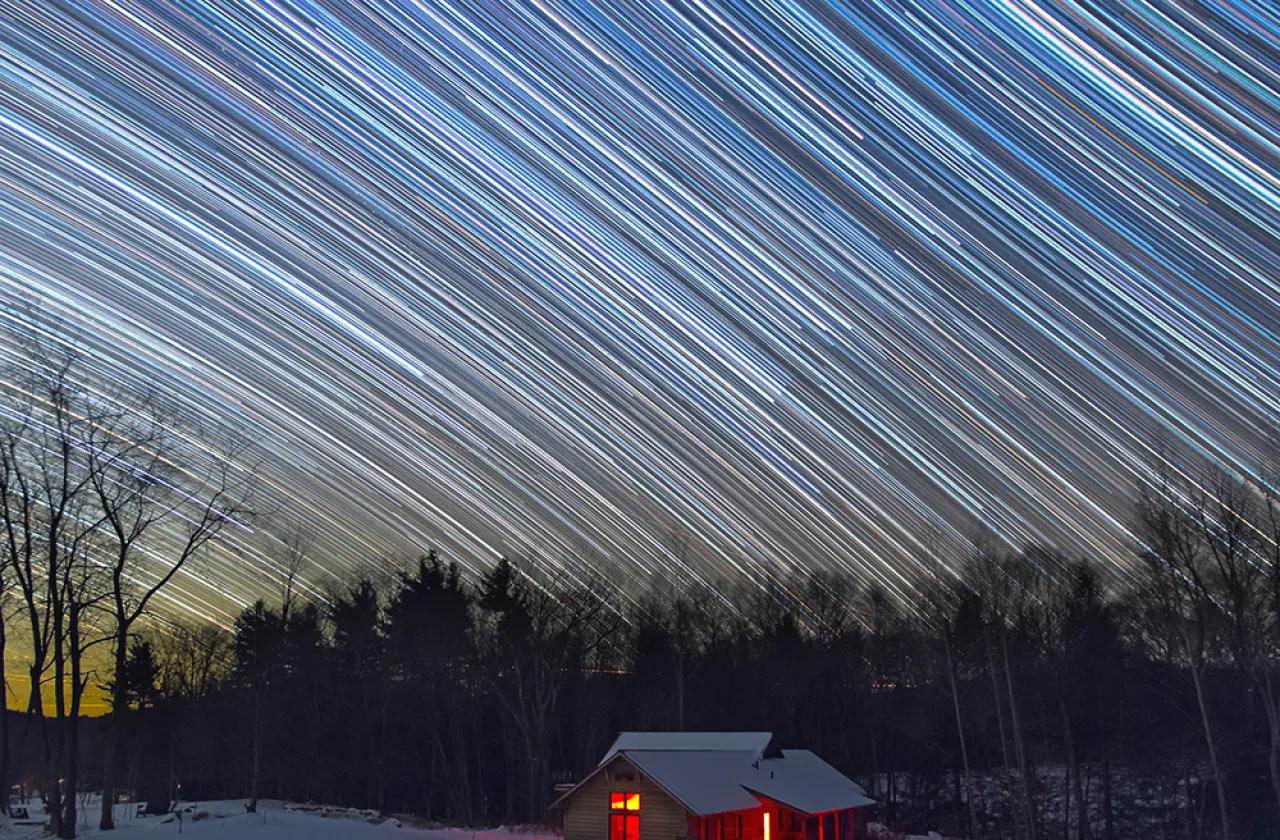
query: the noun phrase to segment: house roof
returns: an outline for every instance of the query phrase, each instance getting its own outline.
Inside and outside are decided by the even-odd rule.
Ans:
[[[746,751],[762,755],[772,742],[772,734],[767,732],[621,732],[600,763],[605,764],[619,751],[652,750],[671,751]]]
[[[633,766],[698,817],[755,808],[765,799],[809,815],[873,804],[863,789],[811,752],[804,750],[776,750],[770,733],[622,733],[590,778],[619,756]],[[571,790],[560,801],[573,795]]]
[[[759,807],[760,801],[742,786],[740,781],[757,757],[752,751],[703,751],[636,750],[622,752],[640,771],[679,801],[692,813],[702,816]]]
[[[772,759],[759,762],[758,779],[750,777],[743,779],[742,785],[765,798],[808,814],[814,814],[874,804],[863,788],[846,777],[814,753],[807,750],[783,750],[783,759]]]

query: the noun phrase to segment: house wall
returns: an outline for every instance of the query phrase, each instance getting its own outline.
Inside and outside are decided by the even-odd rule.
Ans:
[[[741,817],[742,832],[739,840],[763,840],[763,814],[767,812],[770,816],[770,840],[861,840],[865,835],[866,815],[858,822],[857,812],[864,809],[850,809],[807,818],[800,814],[770,802],[758,808],[737,812],[733,815],[721,815],[704,818],[700,821],[702,836],[695,836],[691,840],[730,840],[724,832],[724,819],[732,817]]]
[[[700,840],[729,840],[729,836],[725,829],[725,820],[740,820],[741,830],[738,840],[763,840],[763,815],[767,807],[762,806],[757,808],[702,818],[701,823],[702,834]],[[775,806],[768,806],[771,816],[771,840],[783,840],[777,829],[777,810]]]
[[[865,818],[860,826],[857,821],[858,810],[867,811],[863,809],[848,809],[830,812],[804,819],[802,823],[802,832],[798,840],[861,840],[865,835]]]
[[[725,830],[725,820],[740,819],[741,833],[736,840],[763,840],[763,815],[767,812],[770,816],[770,840],[861,840],[865,836],[867,815],[857,813],[868,809],[850,809],[808,818],[770,802],[757,808],[702,818],[691,818],[689,840],[731,840]]]
[[[681,840],[688,836],[688,822],[686,810],[621,756],[613,760],[605,770],[583,784],[565,804],[564,821],[564,840],[609,840],[610,792],[638,792],[641,796],[639,827],[641,840]],[[634,774],[634,781],[626,782],[613,780],[618,772]]]

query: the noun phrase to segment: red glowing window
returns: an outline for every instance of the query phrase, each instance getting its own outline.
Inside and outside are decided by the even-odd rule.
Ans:
[[[627,813],[613,813],[610,817],[610,840],[639,840],[639,814]]]
[[[639,840],[639,824],[640,794],[632,792],[615,792],[610,794],[610,827],[609,840]]]
[[[610,805],[611,811],[619,811],[638,812],[640,809],[640,793],[611,793]]]

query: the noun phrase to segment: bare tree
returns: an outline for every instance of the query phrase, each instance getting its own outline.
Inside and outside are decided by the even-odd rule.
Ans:
[[[297,597],[296,588],[298,577],[309,562],[304,535],[299,527],[276,538],[276,546],[272,551],[276,558],[281,576],[279,614],[269,609],[260,601],[239,617],[237,625],[237,656],[240,675],[248,690],[251,708],[251,762],[249,786],[250,800],[246,807],[247,813],[256,813],[259,801],[265,736],[264,715],[274,670],[283,664],[280,659],[282,651],[286,646],[291,627],[290,620],[299,616],[294,609]]]
[[[659,586],[637,603],[636,634],[633,644],[641,639],[650,640],[660,646],[663,673],[669,676],[670,681],[661,692],[664,698],[669,698],[672,704],[670,719],[677,731],[684,731],[686,696],[690,680],[696,676],[702,634],[700,625],[705,614],[690,595],[666,586]]]
[[[1035,840],[1037,833],[1032,776],[1011,665],[1009,639],[1028,581],[1019,580],[1025,571],[1016,556],[999,554],[986,545],[987,541],[980,538],[977,542],[979,548],[966,583],[978,596],[982,611],[983,640],[1000,740],[1007,787],[1013,813],[1016,834]],[[1010,742],[1012,746],[1013,765],[1010,756]],[[1017,771],[1015,784],[1014,767]]]
[[[142,436],[149,445],[127,447],[128,453],[117,453],[103,447],[95,448],[94,488],[112,539],[107,607],[114,666],[118,674],[125,666],[130,636],[156,595],[168,585],[187,563],[214,542],[228,525],[243,524],[251,515],[245,500],[247,476],[232,465],[233,451],[206,460],[205,470],[199,476],[173,466],[173,449],[154,422],[149,422]],[[114,680],[104,759],[103,802],[100,830],[114,828],[113,812],[120,717],[126,706],[123,681]]]
[[[1214,777],[1223,838],[1229,840],[1232,836],[1226,784],[1206,683],[1207,674],[1216,654],[1213,627],[1218,609],[1209,597],[1208,566],[1205,531],[1192,506],[1193,502],[1183,488],[1176,487],[1165,473],[1160,473],[1155,487],[1144,488],[1138,504],[1138,536],[1141,543],[1142,575],[1138,597],[1154,625],[1149,631],[1161,640],[1158,644],[1174,665],[1185,669],[1190,675],[1200,715],[1210,769]]]
[[[1081,840],[1092,840],[1094,833],[1090,820],[1081,765],[1077,751],[1076,733],[1081,719],[1088,719],[1079,708],[1086,700],[1091,690],[1088,686],[1112,668],[1119,657],[1118,642],[1118,626],[1114,606],[1108,600],[1106,591],[1094,565],[1084,560],[1067,564],[1060,582],[1049,590],[1045,601],[1046,625],[1046,656],[1061,719],[1067,772],[1064,782],[1064,836],[1070,838],[1070,802],[1075,799],[1077,835]]]
[[[199,699],[205,697],[229,675],[232,655],[232,635],[219,625],[205,622],[172,621],[156,627],[149,635],[159,668],[159,688],[161,697],[170,698]]]
[[[297,526],[277,537],[278,545],[272,552],[277,563],[281,577],[280,590],[281,618],[286,624],[297,599],[298,576],[308,563],[308,540],[301,526]]]
[[[1276,586],[1274,566],[1268,574],[1266,550],[1276,550],[1259,527],[1274,515],[1270,496],[1263,491],[1268,515],[1264,520],[1255,488],[1219,469],[1206,478],[1197,489],[1194,509],[1209,559],[1203,579],[1204,596],[1218,608],[1215,614],[1226,646],[1237,668],[1247,677],[1246,690],[1260,699],[1270,736],[1269,767],[1276,803],[1280,808],[1280,714],[1274,676],[1277,656],[1273,624],[1275,617],[1272,594]]]
[[[92,677],[92,672],[85,669],[85,657],[90,649],[108,640],[108,636],[98,631],[92,618],[93,613],[107,596],[105,570],[93,560],[94,550],[99,541],[95,530],[90,541],[81,547],[74,546],[64,570],[62,603],[66,610],[66,634],[65,653],[69,671],[66,676],[70,681],[70,704],[65,709],[65,738],[62,777],[64,783],[61,837],[74,838],[78,821],[79,743],[81,709],[83,697]],[[60,678],[55,687],[60,715],[64,707],[64,684]]]
[[[1278,805],[1280,807],[1280,463],[1274,462],[1262,470],[1259,483],[1262,489],[1264,513],[1259,519],[1264,530],[1260,544],[1261,559],[1268,567],[1264,592],[1263,626],[1257,640],[1258,644],[1256,665],[1261,677],[1261,690],[1268,719],[1270,742],[1268,760],[1269,770]]]
[[[2,563],[22,605],[30,647],[28,712],[40,732],[52,832],[74,837],[76,817],[75,790],[79,733],[76,719],[90,678],[84,667],[85,653],[96,644],[112,642],[117,672],[123,665],[131,631],[157,594],[228,525],[247,516],[241,492],[248,473],[235,471],[229,453],[212,454],[150,395],[106,394],[94,388],[76,342],[50,338],[54,333],[34,309],[9,315],[19,325],[6,333],[12,357],[0,402],[0,531],[4,532]],[[118,713],[109,720],[102,828],[111,828]],[[49,727],[45,712],[45,683],[51,682],[53,710],[60,725]],[[113,713],[122,709],[119,679],[112,700]]]
[[[479,605],[495,614],[492,642],[498,654],[489,680],[515,727],[526,769],[526,807],[531,818],[536,820],[544,811],[546,793],[550,788],[549,753],[552,745],[556,709],[569,672],[583,668],[617,632],[623,620],[607,595],[613,589],[601,580],[572,591],[555,591],[505,560],[483,582]]]
[[[216,452],[197,435],[183,428],[175,415],[163,409],[154,397],[145,396],[121,407],[113,406],[94,412],[88,433],[89,483],[100,518],[107,593],[103,608],[115,672],[123,672],[132,633],[154,599],[190,561],[219,539],[227,526],[244,526],[251,515],[247,501],[249,472],[239,469],[233,460],[239,451],[234,444]],[[103,802],[99,829],[112,829],[121,716],[127,705],[122,679],[112,682],[103,771]]]
[[[71,345],[50,341],[35,327],[10,334],[18,349],[18,358],[6,377],[8,390],[0,419],[0,489],[3,493],[4,559],[20,596],[30,641],[28,714],[40,732],[51,831],[61,836],[74,836],[74,825],[63,826],[58,769],[63,756],[63,726],[49,727],[44,706],[43,684],[52,667],[55,709],[59,723],[66,718],[66,665],[68,581],[77,558],[82,558],[103,522],[92,504],[90,477],[88,398],[72,377],[80,357]]]
[[[955,630],[952,621],[955,611],[950,589],[942,579],[941,566],[935,554],[931,551],[928,560],[929,575],[925,583],[923,597],[925,632],[926,638],[932,636],[941,640],[949,694],[951,698],[963,768],[970,838],[978,838],[978,827],[971,768],[958,687],[956,657],[952,640]]]

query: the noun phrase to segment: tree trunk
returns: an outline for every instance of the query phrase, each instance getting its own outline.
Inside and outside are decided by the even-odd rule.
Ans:
[[[1277,808],[1280,808],[1280,710],[1274,690],[1271,675],[1267,674],[1261,682],[1260,688],[1268,722],[1270,741],[1268,764],[1274,794],[1276,798]],[[0,637],[0,645],[2,645],[2,637]]]
[[[1093,837],[1088,818],[1088,812],[1080,776],[1080,769],[1076,759],[1071,721],[1065,700],[1059,699],[1064,731],[1064,745],[1068,764],[1067,771],[1070,788],[1069,794],[1066,798],[1068,806],[1073,795],[1077,804],[1078,820],[1078,840],[1092,840]],[[1068,827],[1069,821],[1065,821]],[[1067,833],[1069,839],[1069,829]]]
[[[525,744],[527,764],[526,777],[527,781],[526,800],[527,813],[524,818],[533,822],[536,809],[536,794],[539,756],[532,736],[526,735]]]
[[[488,777],[488,766],[479,731],[481,727],[482,720],[476,723],[474,737],[469,739],[474,751],[474,756],[476,771],[476,790],[480,798],[477,802],[476,815],[482,818],[487,818],[491,816],[491,804],[484,794]]]
[[[388,727],[387,722],[387,702],[385,692],[378,715],[377,756],[375,761],[376,777],[376,795],[377,807],[380,812],[385,812],[386,808],[385,800],[386,778],[385,767],[386,763]],[[384,687],[384,692],[388,690]]]
[[[1022,821],[1018,816],[1019,809],[1018,794],[1013,784],[1010,765],[1008,745],[1003,716],[1003,705],[994,663],[994,656],[988,632],[983,634],[988,658],[989,673],[991,680],[1005,774],[1006,789],[1010,800],[1010,813],[1014,820],[1014,838],[1021,836],[1021,832],[1018,827]]]
[[[252,723],[252,760],[250,786],[250,801],[246,808],[247,813],[256,813],[259,799],[260,771],[262,747],[261,726],[261,698],[255,690]]]
[[[437,819],[446,815],[437,812],[436,807],[441,769],[445,763],[439,734],[443,725],[439,705],[438,691],[435,683],[436,677],[433,676],[427,717],[428,737],[430,741],[430,759],[426,781],[424,806],[431,818]],[[446,804],[448,796],[446,791]]]
[[[1223,840],[1231,840],[1231,833],[1226,790],[1210,719],[1210,715],[1203,687],[1203,677],[1199,668],[1193,663],[1191,670],[1205,736],[1211,771],[1214,775],[1217,797],[1219,803]]]
[[[78,820],[77,806],[78,780],[79,716],[84,685],[81,677],[82,653],[79,628],[81,607],[73,601],[69,616],[69,650],[71,670],[72,690],[70,712],[67,722],[68,736],[66,755],[66,768],[64,776],[66,785],[64,815],[60,837],[66,840],[75,839]]]
[[[56,725],[54,731],[52,757],[50,764],[50,773],[53,778],[50,808],[49,831],[61,838],[65,836],[62,819],[62,781],[59,777],[64,756],[65,726],[66,721],[64,616],[60,605],[54,607],[53,636],[54,696]]]
[[[122,677],[125,672],[127,652],[128,626],[119,628],[113,659],[114,675],[111,696],[111,704],[105,739],[104,751],[102,803],[99,830],[106,831],[114,829],[114,805],[116,798],[117,755],[119,747],[121,720],[126,702],[124,681]]]
[[[1070,772],[1072,768],[1068,768],[1064,781],[1063,802],[1062,840],[1071,840],[1071,833],[1070,829],[1071,821],[1071,813],[1072,799],[1070,791],[1071,780],[1070,779]],[[1046,827],[1046,834],[1051,837],[1051,833]]]
[[[459,803],[460,793],[457,781],[456,768],[452,766],[441,731],[441,727],[436,727],[432,734],[433,751],[440,756],[439,765],[444,768],[443,776],[446,799],[446,804],[443,815],[447,821],[458,822],[460,810]]]
[[[871,715],[867,714],[868,726],[868,742],[870,750],[870,756],[872,768],[872,799],[878,799],[880,795],[880,771],[879,766],[876,733],[876,728],[870,725]]]
[[[1269,757],[1269,768],[1274,792],[1277,799],[1277,807],[1280,808],[1280,719],[1273,718],[1270,727],[1270,739],[1271,745]]]
[[[513,722],[507,724],[504,739],[506,746],[504,761],[506,768],[506,779],[516,779],[521,771],[518,755],[521,749],[517,733],[513,731],[515,726]],[[504,818],[510,820],[517,819],[517,809],[518,797],[516,784],[507,783],[503,785],[506,800]]]
[[[1203,836],[1203,823],[1204,799],[1203,795],[1197,798],[1196,789],[1191,777],[1191,764],[1188,759],[1184,764],[1184,774],[1187,804],[1185,824],[1186,828],[1184,835],[1189,840],[1194,837],[1198,840]],[[1195,807],[1198,800],[1200,804],[1200,811],[1198,815]],[[1203,794],[1204,780],[1200,780],[1201,794]]]
[[[473,825],[475,817],[471,787],[470,759],[468,755],[466,725],[466,715],[459,697],[459,679],[457,673],[452,673],[449,689],[450,706],[454,723],[450,728],[452,733],[453,755],[451,762],[457,780],[458,792],[458,810],[455,817],[464,825]]]
[[[958,694],[958,688],[950,645],[948,627],[943,627],[943,639],[958,736],[961,751],[965,783],[965,795],[968,810],[970,838],[977,840],[978,836],[977,827],[976,808],[973,796],[972,778],[965,735]]]
[[[57,775],[53,760],[48,722],[44,710],[41,686],[43,669],[43,662],[35,662],[29,667],[30,693],[27,711],[28,715],[27,729],[29,733],[32,718],[38,727],[44,764],[42,768],[44,779],[42,784],[44,801],[50,817],[49,833],[55,833],[60,814],[52,809],[57,800]]]
[[[9,775],[11,759],[10,748],[10,725],[11,721],[8,711],[7,677],[2,666],[5,661],[7,642],[5,622],[0,619],[0,795],[5,796],[3,804],[7,814],[9,783]]]
[[[67,766],[65,784],[63,817],[59,837],[65,840],[73,840],[76,836],[78,817],[76,800],[78,789],[77,777],[78,773],[78,761],[75,754],[78,749],[78,724],[73,717],[69,722],[69,736]]]
[[[1029,840],[1037,840],[1037,822],[1034,801],[1034,784],[1025,741],[1025,737],[1013,684],[1009,660],[1006,634],[1001,630],[1002,662],[1010,707],[1011,725],[1023,796],[1023,802]]]
[[[1114,816],[1112,796],[1113,790],[1109,758],[1103,758],[1103,805],[1105,840],[1115,840],[1115,833]]]

